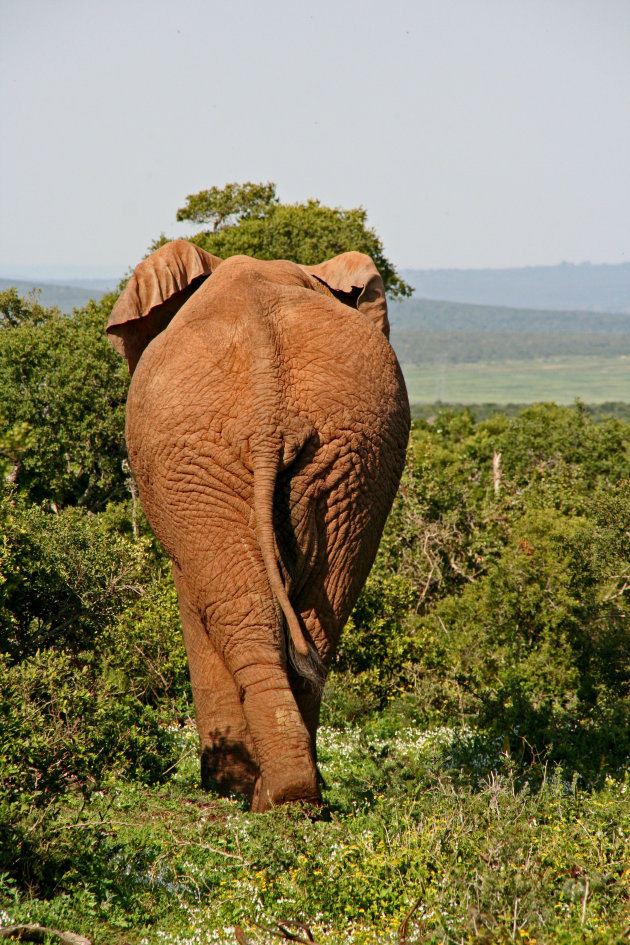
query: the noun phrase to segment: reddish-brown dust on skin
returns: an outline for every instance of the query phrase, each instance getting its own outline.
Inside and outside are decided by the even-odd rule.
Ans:
[[[373,562],[404,464],[410,412],[401,372],[387,338],[387,314],[382,282],[369,258],[352,252],[311,269],[283,261],[263,262],[245,257],[195,262],[209,271],[168,324],[137,354],[143,315],[135,296],[111,330],[137,360],[127,406],[127,444],[144,508],[155,532],[172,559],[200,737],[203,784],[247,794],[255,811],[286,801],[320,802],[315,747],[322,686],[344,626]],[[178,249],[174,242],[151,256],[136,271],[136,282],[157,277]],[[185,277],[180,270],[174,288],[184,299]],[[167,294],[159,286],[145,289],[147,298]]]

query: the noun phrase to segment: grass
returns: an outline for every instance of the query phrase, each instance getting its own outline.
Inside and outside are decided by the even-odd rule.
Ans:
[[[555,359],[492,362],[482,363],[448,363],[424,365],[402,364],[411,403],[454,402],[463,404],[484,402],[505,403],[528,403],[552,401],[561,404],[572,404],[576,398],[591,403],[628,399],[630,392],[630,358],[564,357]]]
[[[362,728],[321,729],[320,757],[328,812],[317,820],[295,806],[252,816],[239,801],[216,798],[199,790],[197,761],[189,752],[196,736],[189,726],[182,734],[182,760],[171,781],[154,789],[116,782],[83,807],[70,801],[60,813],[58,828],[76,852],[62,891],[50,900],[19,896],[9,884],[3,886],[1,924],[35,921],[89,936],[95,945],[203,945],[207,943],[269,943],[295,935],[327,945],[379,945],[426,942],[447,943],[616,943],[630,928],[630,782],[620,779],[581,789],[569,771],[546,772],[544,766],[522,771],[498,743],[469,730],[397,728],[386,715]]]

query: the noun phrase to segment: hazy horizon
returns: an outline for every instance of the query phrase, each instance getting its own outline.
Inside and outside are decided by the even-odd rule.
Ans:
[[[74,281],[87,282],[117,281],[124,276],[127,270],[133,268],[122,264],[116,265],[85,266],[79,265],[36,265],[18,266],[5,265],[0,262],[0,280],[13,279],[20,281],[40,280],[51,284],[68,285]],[[529,269],[556,269],[564,267],[575,269],[594,267],[608,267],[613,268],[630,266],[629,262],[611,263],[593,263],[588,260],[576,263],[563,260],[559,263],[544,265],[489,267],[435,267],[430,269],[413,266],[397,266],[399,273],[409,279],[413,273],[475,273],[492,272],[501,273],[518,272]]]

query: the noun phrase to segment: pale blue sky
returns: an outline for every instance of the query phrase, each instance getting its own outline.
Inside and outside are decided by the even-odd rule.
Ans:
[[[173,221],[187,194],[233,180],[274,180],[285,202],[317,197],[329,205],[365,206],[389,256],[400,268],[499,267],[569,262],[622,262],[630,259],[630,0],[391,0],[379,5],[360,0],[269,0],[265,3],[204,0],[0,0],[2,39],[0,80],[4,141],[0,154],[1,207],[0,270],[45,265],[124,269],[137,263],[154,237],[191,232]]]

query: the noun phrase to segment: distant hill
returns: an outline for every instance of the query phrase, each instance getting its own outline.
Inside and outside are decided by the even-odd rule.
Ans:
[[[630,315],[579,311],[546,311],[412,298],[390,305],[391,342],[402,364],[444,363],[449,362],[465,363],[575,356],[617,357],[630,355]]]
[[[616,313],[630,315],[630,263],[599,265],[585,263],[580,265],[564,264],[553,266],[477,270],[449,269],[432,270],[406,269],[401,274],[415,289],[420,302],[426,307],[428,300],[517,309],[542,310],[541,319],[547,318],[548,311],[582,311]],[[41,302],[46,306],[56,305],[66,313],[93,298],[97,299],[117,285],[121,276],[114,278],[104,271],[66,273],[57,275],[47,271],[16,272],[16,279],[5,265],[0,270],[0,290],[14,284],[24,295],[34,287],[42,288]],[[576,327],[570,329],[563,327],[549,330],[584,332],[598,329]],[[413,311],[407,308],[403,317],[394,303],[392,310],[395,318],[404,318]],[[526,327],[499,329],[537,331],[533,322]],[[476,322],[479,314],[469,310],[464,316]],[[470,322],[466,330],[479,330],[479,324]],[[445,326],[424,324],[424,328],[439,330]],[[400,323],[397,327],[415,328],[420,326]]]
[[[626,313],[630,315],[630,263],[598,265],[586,263],[578,265],[564,263],[556,266],[473,270],[451,269],[427,270],[403,269],[401,275],[415,287],[418,295],[424,298],[457,302],[539,309],[572,309]]]
[[[79,280],[79,284],[72,285],[0,278],[0,293],[13,285],[21,296],[26,296],[34,289],[40,290],[39,301],[45,307],[58,307],[63,313],[70,314],[74,308],[80,308],[86,305],[92,299],[99,300],[105,294],[111,283],[104,280]]]
[[[390,324],[394,330],[463,331],[477,331],[544,333],[630,333],[630,314],[619,314],[606,312],[547,310],[487,305],[479,305],[414,297],[400,302],[390,302],[388,307]]]
[[[618,358],[623,357],[630,358],[630,332],[624,335],[599,333],[536,333],[516,332],[470,331],[391,330],[391,343],[403,368],[410,364],[431,364],[491,362],[576,357]]]

